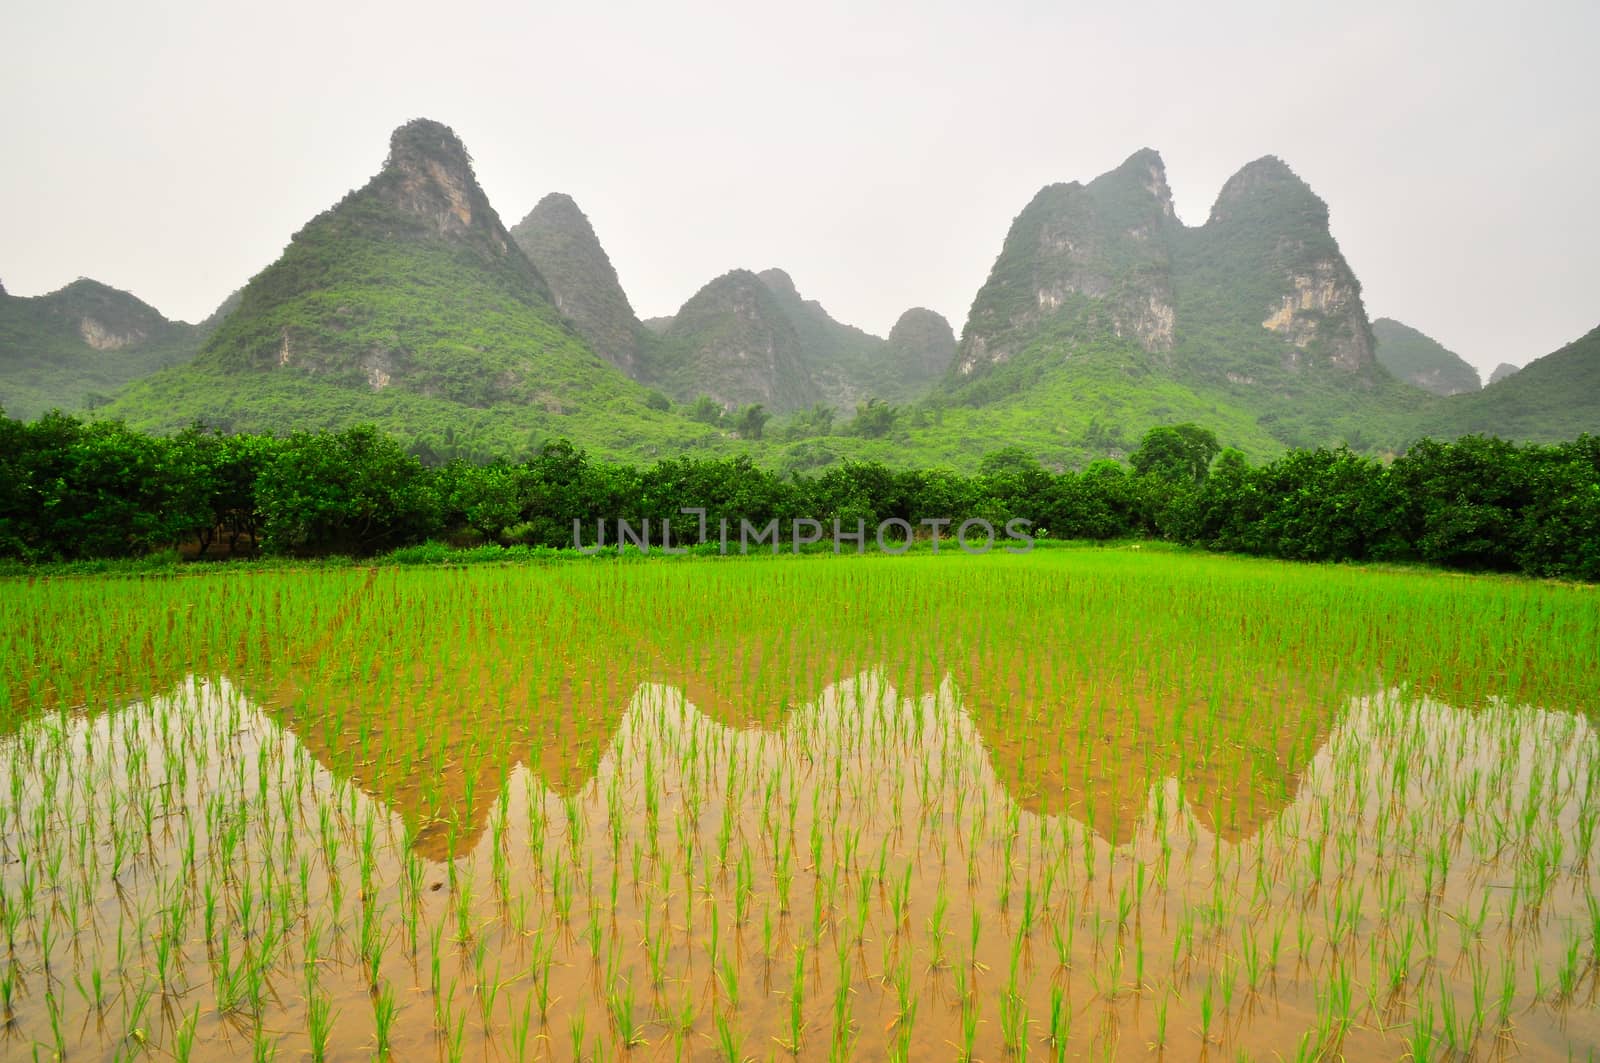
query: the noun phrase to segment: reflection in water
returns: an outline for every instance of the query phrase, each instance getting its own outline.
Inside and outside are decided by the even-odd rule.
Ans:
[[[872,670],[907,696],[930,695],[951,683],[984,740],[996,773],[1020,806],[1036,814],[1070,814],[1113,842],[1125,840],[1143,810],[1153,778],[1178,778],[1201,822],[1226,838],[1250,835],[1293,795],[1299,775],[1356,678],[1307,666],[1295,647],[1260,627],[1210,625],[1202,612],[1180,630],[1161,628],[1103,591],[1085,595],[1083,610],[1056,609],[1050,586],[1002,586],[995,601],[981,604],[919,591],[899,605],[840,603],[787,578],[710,589],[716,609],[662,613],[690,586],[722,578],[712,569],[677,587],[673,570],[645,570],[664,598],[622,593],[599,624],[579,608],[617,589],[588,585],[569,595],[560,583],[454,579],[386,587],[377,575],[351,588],[295,640],[225,672],[299,735],[316,756],[401,813],[422,855],[438,861],[474,848],[487,822],[487,795],[503,785],[516,764],[528,764],[557,791],[570,792],[587,782],[619,727],[633,690],[654,682],[678,688],[709,717],[736,728],[780,729],[786,716],[854,676]],[[1008,635],[1027,623],[1026,640]]]
[[[916,661],[842,675],[843,660],[815,654],[816,673],[833,678],[810,698],[768,691],[788,711],[737,717],[736,668],[704,668],[701,684],[639,681],[617,668],[591,690],[455,680],[488,707],[451,728],[408,728],[406,715],[263,708],[225,681],[196,680],[112,714],[44,716],[0,744],[6,972],[4,1055],[64,1047],[72,1059],[131,1053],[144,1045],[212,1060],[264,1052],[356,1060],[386,1046],[397,1057],[605,1058],[729,1057],[980,1058],[1095,1054],[1337,1052],[1364,1059],[1444,1051],[1551,1058],[1600,1041],[1593,927],[1596,737],[1583,717],[1496,704],[1467,713],[1400,689],[1357,699],[1281,741],[1304,756],[1286,773],[1271,750],[1170,749],[1171,709],[1141,716],[1138,695],[1110,687],[1082,693],[1083,711],[1030,723],[1005,671],[974,655],[938,682]],[[561,707],[490,752],[470,731],[547,704]],[[1054,777],[1029,757],[1040,748],[1070,751]],[[1087,748],[1125,772],[1086,779]]]

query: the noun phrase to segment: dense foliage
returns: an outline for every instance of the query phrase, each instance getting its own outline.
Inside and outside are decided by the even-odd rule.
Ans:
[[[873,462],[843,462],[815,475],[778,473],[747,458],[670,458],[645,467],[597,461],[563,440],[547,443],[528,461],[425,465],[391,438],[368,426],[282,437],[219,434],[195,428],[171,437],[150,436],[107,421],[83,422],[57,412],[30,423],[0,419],[0,556],[36,561],[135,556],[182,543],[200,556],[257,551],[281,555],[371,554],[429,540],[571,547],[575,520],[592,532],[596,520],[675,521],[679,543],[697,521],[680,513],[685,506],[705,509],[709,527],[810,519],[851,529],[897,519],[927,531],[927,520],[984,518],[996,526],[1025,517],[1039,536],[1061,539],[1157,538],[1211,549],[1310,561],[1418,561],[1452,568],[1600,580],[1600,436],[1554,445],[1519,445],[1487,437],[1420,443],[1389,465],[1342,449],[1298,450],[1253,467],[1238,450],[1221,451],[1210,431],[1191,424],[1152,429],[1126,465],[1100,460],[1079,471],[1052,474],[1020,447],[989,454],[974,476],[941,470],[898,470]]]

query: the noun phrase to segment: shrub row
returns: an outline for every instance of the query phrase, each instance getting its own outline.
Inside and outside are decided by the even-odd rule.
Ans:
[[[573,546],[573,522],[615,521],[672,520],[680,539],[695,522],[679,513],[684,506],[705,509],[709,523],[809,519],[826,525],[983,518],[997,528],[1018,517],[1049,538],[1157,538],[1218,550],[1318,561],[1413,560],[1452,568],[1600,580],[1600,437],[1555,445],[1519,445],[1484,436],[1420,444],[1388,464],[1344,450],[1298,450],[1258,467],[1219,447],[1211,433],[1190,424],[1153,429],[1127,464],[1101,460],[1080,471],[1053,473],[1015,448],[988,455],[974,476],[847,461],[814,475],[784,475],[761,468],[746,457],[665,460],[641,467],[592,460],[565,441],[549,444],[532,461],[426,466],[373,427],[272,437],[190,430],[171,437],[149,436],[109,422],[51,414],[29,423],[0,418],[0,557],[47,561],[138,556],[183,542],[202,556],[257,551],[284,556],[367,555],[434,540],[556,547]]]

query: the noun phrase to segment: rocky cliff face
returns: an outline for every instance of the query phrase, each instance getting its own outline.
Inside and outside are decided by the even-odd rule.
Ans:
[[[681,400],[707,394],[728,409],[759,402],[773,410],[797,409],[819,400],[820,393],[806,371],[799,334],[769,285],[749,270],[734,270],[708,283],[685,303],[665,330],[653,377]]]
[[[905,311],[892,328],[887,339],[886,361],[911,380],[924,382],[938,379],[952,369],[957,351],[956,340],[949,322],[937,312],[921,307]]]
[[[557,309],[568,318],[595,351],[629,375],[636,376],[641,372],[641,349],[649,340],[622,287],[616,272],[590,222],[570,196],[554,192],[541,199],[528,216],[511,229],[510,235],[548,283]]]
[[[176,332],[187,330],[189,326],[169,321],[156,310],[130,294],[86,278],[80,278],[65,287],[35,300],[39,310],[65,330],[74,331],[84,344],[96,351],[116,351],[139,346],[149,341],[171,338]]]
[[[389,154],[380,173],[356,196],[364,196],[418,222],[436,236],[478,249],[491,259],[505,259],[513,248],[508,234],[477,181],[465,147],[450,127],[425,119],[416,119],[396,129],[391,137]]]
[[[1342,261],[1330,258],[1316,260],[1302,267],[1285,269],[1284,276],[1289,288],[1261,323],[1263,327],[1287,340],[1294,349],[1287,352],[1287,363],[1293,367],[1303,364],[1303,356],[1319,345],[1327,363],[1341,369],[1357,372],[1370,367],[1375,359],[1374,345],[1366,329],[1359,290]]]
[[[1082,312],[1084,298],[1099,303],[1110,331],[1153,353],[1172,349],[1174,320],[1168,231],[1176,222],[1164,166],[1158,153],[1146,148],[1132,156],[1116,169],[1087,184],[1053,184],[1041,190],[1013,223],[990,277],[975,299],[962,337],[957,371],[964,375],[1006,360],[1028,345],[1046,323],[1065,314]]]
[[[1326,205],[1280,160],[1269,156],[1246,165],[1224,185],[1205,225],[1187,229],[1176,220],[1162,160],[1148,148],[1088,184],[1051,185],[1040,191],[1014,222],[988,280],[975,300],[959,345],[958,376],[979,374],[1029,348],[1068,359],[1078,346],[1116,339],[1141,349],[1155,367],[1237,381],[1257,381],[1279,370],[1341,373],[1370,384],[1379,372],[1359,284],[1329,233]],[[1212,357],[1220,341],[1230,349],[1226,358]]]
[[[1423,333],[1400,322],[1386,317],[1372,322],[1377,358],[1382,365],[1399,378],[1441,397],[1478,391],[1481,387],[1477,370],[1454,353]]]
[[[1223,186],[1206,225],[1196,235],[1201,254],[1213,258],[1205,274],[1215,285],[1223,264],[1255,274],[1251,279],[1274,290],[1267,306],[1262,308],[1261,326],[1289,342],[1282,355],[1288,368],[1335,368],[1363,380],[1372,380],[1377,365],[1372,334],[1362,300],[1360,285],[1331,236],[1326,204],[1279,158],[1267,156],[1247,164]],[[1221,284],[1218,297],[1254,297],[1245,285]]]
[[[115,332],[93,317],[84,316],[79,323],[79,332],[85,343],[94,349],[99,351],[116,350],[138,343],[147,338],[143,332],[136,330],[124,333]]]
[[[904,402],[949,367],[951,351],[939,349],[936,327],[914,313],[898,348],[875,335],[835,320],[817,300],[804,298],[790,275],[778,268],[755,274],[738,269],[708,284],[674,316],[646,323],[660,332],[660,341],[651,354],[647,377],[682,400],[708,394],[729,408],[758,402],[775,412],[787,412],[821,402],[847,412],[870,397]],[[936,374],[925,371],[924,362],[942,362]],[[920,311],[940,323],[948,337],[948,324],[930,311]]]

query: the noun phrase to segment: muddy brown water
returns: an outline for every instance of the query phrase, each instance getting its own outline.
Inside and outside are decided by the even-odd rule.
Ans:
[[[1026,725],[994,725],[1007,683],[979,660],[938,674],[911,661],[880,669],[819,657],[806,688],[766,691],[767,710],[734,714],[763,693],[705,679],[638,681],[603,662],[554,688],[564,712],[487,742],[476,731],[518,717],[514,703],[440,713],[425,695],[441,677],[402,674],[377,713],[329,713],[292,689],[198,677],[111,713],[46,715],[0,741],[0,886],[3,890],[7,1058],[328,1059],[659,1059],[1317,1058],[1581,1057],[1598,1044],[1594,839],[1600,750],[1584,717],[1504,704],[1464,711],[1400,689],[1377,689],[1286,731],[1285,748],[1171,748],[1130,689],[1077,690],[1121,711],[1043,744]],[[1302,703],[1292,684],[1266,683],[1261,699]],[[467,670],[449,685],[505,700]],[[750,665],[711,674],[766,675],[754,647]]]

